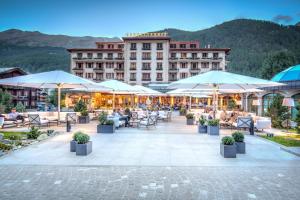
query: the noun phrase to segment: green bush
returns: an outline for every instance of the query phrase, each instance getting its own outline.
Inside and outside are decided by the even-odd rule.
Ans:
[[[88,111],[86,110],[81,110],[80,114],[82,115],[80,116],[88,116]]]
[[[290,116],[288,107],[284,106],[282,106],[282,102],[284,97],[280,95],[275,95],[273,98],[271,103],[269,107],[268,108],[268,112],[265,114],[270,117],[271,117],[272,127],[278,128],[282,128],[282,122],[286,120],[288,120],[289,116]]]
[[[77,112],[81,112],[85,110],[87,110],[87,106],[81,98],[75,105],[74,107],[74,111]]]
[[[187,111],[184,107],[181,107],[179,113],[180,111],[180,115],[186,115]]]
[[[105,124],[106,125],[114,125],[114,121],[112,120],[107,120]]]
[[[235,142],[244,142],[244,134],[241,132],[237,131],[233,133],[232,132],[232,137],[233,137]]]
[[[201,117],[199,119],[199,124],[202,126],[204,126],[206,122],[206,120],[202,114]]]
[[[10,140],[21,140],[21,135],[17,134],[11,134],[13,135],[9,135],[8,138]]]
[[[101,125],[105,125],[107,120],[107,112],[102,111],[99,115],[98,118],[99,124]]]
[[[25,112],[26,111],[26,107],[20,102],[18,102],[16,106],[16,111],[19,112]]]
[[[5,143],[0,143],[0,149],[4,151],[8,151],[12,149],[14,147],[12,145],[4,144]]]
[[[40,134],[41,136],[42,132],[39,130],[40,129],[34,126],[32,126],[28,134],[27,135],[28,139],[37,139]]]
[[[218,126],[219,124],[219,119],[210,119],[212,120],[208,120],[207,124],[209,125],[207,126]]]
[[[222,138],[222,144],[227,145],[233,145],[235,141],[234,141],[233,137],[229,136],[226,136]]]
[[[194,114],[192,113],[188,113],[187,115],[186,113],[186,118],[189,119],[194,119]]]
[[[78,144],[84,144],[88,143],[90,138],[89,135],[82,133],[81,133],[77,135],[75,139],[76,139],[75,142],[76,140]]]
[[[83,134],[83,132],[79,131],[78,131],[74,133],[72,137],[73,139],[73,140],[77,141],[77,137],[81,134]]]

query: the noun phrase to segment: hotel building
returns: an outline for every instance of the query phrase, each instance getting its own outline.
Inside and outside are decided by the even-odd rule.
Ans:
[[[71,56],[71,72],[76,75],[82,77],[98,82],[113,79],[119,80],[131,84],[147,85],[152,84],[163,84],[168,83],[199,74],[211,70],[226,70],[226,57],[231,49],[227,48],[211,48],[209,45],[201,49],[199,41],[174,41],[165,33],[146,33],[144,34],[129,34],[119,42],[96,42],[96,48],[78,48],[68,49]]]

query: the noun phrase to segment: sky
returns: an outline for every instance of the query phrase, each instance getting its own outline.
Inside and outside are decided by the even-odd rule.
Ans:
[[[211,0],[132,0],[125,1],[117,0],[10,0],[0,0],[0,32],[12,28],[30,31],[38,31],[49,34],[62,34],[76,36],[120,37],[128,33],[138,33],[161,30],[167,28],[174,28],[192,31],[208,28],[226,21],[242,18],[253,19],[267,20],[286,25],[294,24],[300,21],[300,0],[221,0],[217,1]]]

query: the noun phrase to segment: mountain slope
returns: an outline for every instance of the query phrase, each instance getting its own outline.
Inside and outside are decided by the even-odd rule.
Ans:
[[[284,51],[294,56],[297,63],[300,63],[300,26],[283,26],[272,22],[246,19],[239,19],[226,22],[204,30],[196,31],[186,31],[174,29],[166,29],[162,31],[167,31],[173,40],[199,40],[202,47],[209,44],[213,47],[221,47],[232,48],[228,57],[229,62],[227,70],[243,74],[257,76],[261,76],[261,69],[265,58],[278,52]],[[6,31],[0,32],[0,67],[6,67],[19,66],[30,72],[34,72],[45,71],[55,69],[62,69],[68,71],[69,67],[69,55],[65,48],[93,48],[96,41],[118,41],[118,38],[88,37],[74,37],[62,35],[49,35],[38,32],[31,32],[12,29]]]

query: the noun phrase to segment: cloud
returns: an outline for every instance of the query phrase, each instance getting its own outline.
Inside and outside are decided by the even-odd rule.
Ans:
[[[292,21],[293,19],[294,18],[288,15],[278,15],[274,17],[273,16],[273,21],[280,23],[280,22],[284,23],[288,23]]]

